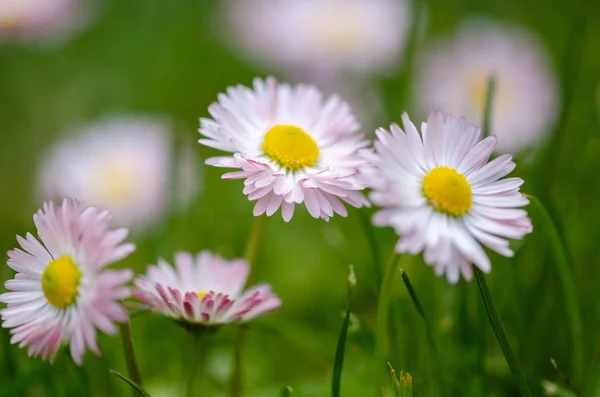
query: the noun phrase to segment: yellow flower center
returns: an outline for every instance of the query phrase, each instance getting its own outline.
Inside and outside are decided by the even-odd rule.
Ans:
[[[200,300],[201,300],[207,295],[208,295],[209,292],[207,291],[200,291],[195,293],[197,294],[197,295]]]
[[[138,184],[136,179],[139,175],[130,164],[118,159],[108,159],[107,164],[100,167],[93,176],[95,181],[94,188],[97,192],[93,195],[100,201],[111,204],[122,205],[127,204],[132,202],[136,196]]]
[[[81,278],[81,274],[78,268],[73,262],[71,256],[63,256],[50,262],[44,271],[41,280],[43,293],[50,304],[58,308],[63,308],[70,305],[75,301],[77,294],[77,290]]]
[[[315,164],[320,154],[318,146],[311,136],[301,129],[292,125],[276,125],[265,134],[262,149],[266,156],[288,170],[295,171],[311,166]]]
[[[472,193],[471,188],[464,175],[458,173],[455,169],[443,166],[432,169],[424,178],[423,181],[423,193],[430,203],[437,211],[453,216],[458,217],[464,215],[470,208],[472,204]]]

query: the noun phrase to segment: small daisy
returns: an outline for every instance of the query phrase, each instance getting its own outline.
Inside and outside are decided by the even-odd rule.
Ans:
[[[84,0],[1,0],[0,5],[0,41],[11,40],[22,40],[27,41],[35,39],[45,40],[63,35],[80,23],[84,18]]]
[[[469,124],[463,119],[445,118],[441,111],[433,111],[421,128],[421,136],[405,112],[402,117],[405,131],[395,124],[391,126],[391,133],[383,129],[378,129],[373,152],[363,152],[377,169],[381,181],[375,185],[370,197],[373,203],[384,208],[374,215],[373,221],[376,226],[392,226],[401,237],[396,247],[397,252],[407,252],[414,254],[424,251],[425,262],[434,267],[437,276],[445,273],[450,283],[457,283],[461,273],[466,280],[472,279],[471,263],[486,273],[491,270],[491,263],[481,244],[507,257],[514,255],[507,239],[520,239],[533,228],[525,210],[519,208],[528,204],[528,200],[518,191],[524,180],[517,178],[503,178],[516,168],[511,156],[506,154],[488,162],[498,138],[492,136],[480,141],[481,128]]]
[[[230,0],[224,3],[228,29],[227,32],[238,45],[252,57],[263,62],[298,72],[305,76],[307,72],[314,74],[325,74],[333,76],[339,71],[349,71],[360,72],[393,70],[401,58],[410,26],[410,12],[407,2],[402,0]]]
[[[47,202],[33,217],[42,244],[28,232],[26,239],[16,236],[22,249],[17,248],[8,252],[8,265],[17,272],[14,279],[6,281],[5,286],[10,292],[0,295],[0,301],[8,305],[0,311],[4,328],[11,328],[11,343],[19,343],[19,347],[29,346],[28,351],[29,356],[40,356],[53,362],[57,351],[61,344],[69,344],[71,356],[76,364],[81,365],[84,352],[88,348],[100,356],[97,342],[96,327],[109,335],[117,333],[116,321],[128,321],[128,314],[119,301],[130,296],[130,291],[125,285],[133,276],[132,270],[103,270],[106,266],[127,257],[135,248],[133,244],[123,242],[127,235],[127,229],[109,230],[109,213],[93,207],[86,208],[74,199],[65,199],[59,207]]]
[[[134,282],[138,289],[133,293],[135,297],[148,304],[153,311],[164,314],[184,323],[207,326],[215,326],[238,321],[246,321],[269,312],[279,307],[281,303],[279,298],[273,294],[269,285],[261,284],[244,291],[243,289],[248,277],[250,266],[244,259],[227,260],[204,250],[195,257],[186,252],[177,253],[175,257],[176,269],[163,260],[159,260],[158,265],[149,266],[146,276],[138,276]]]
[[[559,98],[557,83],[543,45],[530,33],[522,30],[503,28],[485,21],[466,22],[455,38],[442,43],[422,55],[414,92],[416,101],[423,114],[434,108],[439,108],[447,113],[464,115],[472,122],[481,123],[486,100],[488,79],[493,73],[496,77],[496,88],[491,120],[491,133],[498,137],[497,152],[510,152],[540,143],[556,120]]]
[[[209,139],[198,140],[204,145],[234,153],[230,156],[209,158],[205,163],[220,167],[238,168],[242,170],[223,174],[222,179],[245,179],[243,192],[252,200],[256,200],[254,215],[272,215],[281,207],[284,221],[290,221],[296,204],[304,203],[312,217],[328,220],[335,213],[346,216],[347,212],[341,200],[355,207],[370,205],[361,192],[364,187],[356,177],[359,168],[366,163],[357,152],[368,145],[362,134],[356,133],[359,127],[347,104],[334,95],[324,102],[319,91],[313,86],[280,84],[272,77],[266,80],[254,79],[254,89],[241,86],[230,87],[225,94],[219,94],[219,103],[213,103],[208,110],[214,119],[201,119],[200,133]]]
[[[138,230],[153,224],[163,216],[170,196],[169,190],[172,173],[172,132],[167,122],[161,118],[130,116],[109,116],[82,128],[77,128],[48,152],[41,162],[39,176],[40,191],[43,198],[75,197],[89,204],[106,208],[111,212],[116,225],[130,227]],[[195,165],[188,160],[189,156],[181,156],[181,160],[187,159],[185,167],[190,168],[185,175],[187,179],[195,174]],[[196,190],[183,179],[179,191],[194,194]],[[177,197],[181,203],[185,198]]]

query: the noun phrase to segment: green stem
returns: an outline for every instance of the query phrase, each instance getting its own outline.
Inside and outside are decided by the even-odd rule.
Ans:
[[[371,259],[373,263],[373,267],[375,271],[375,278],[376,276],[374,291],[377,291],[381,283],[381,256],[379,246],[369,216],[363,208],[359,212],[359,218],[369,246],[371,254]]]
[[[394,251],[394,252],[387,265],[380,291],[377,313],[376,338],[375,345],[375,357],[377,361],[376,370],[379,370],[379,366],[385,364],[388,348],[388,318],[393,280],[399,265],[400,254]]]
[[[491,135],[491,121],[493,104],[493,100],[495,92],[496,84],[496,78],[493,74],[489,77],[488,81],[486,99],[483,122],[483,129],[482,133],[484,138]]]
[[[186,397],[193,397],[195,394],[195,381],[198,370],[200,358],[200,353],[201,335],[197,332],[192,332],[191,335],[192,339],[192,343],[190,351],[191,355],[190,359],[190,363],[188,367],[188,374],[186,388]]]
[[[266,222],[268,218],[265,214],[261,216],[257,217],[252,228],[251,232],[250,237],[246,246],[244,257],[253,267],[256,259],[260,242],[265,228]]]
[[[430,324],[417,295],[408,276],[404,270],[400,269],[403,281],[408,291],[412,301],[417,311],[424,321],[426,330],[426,335],[431,352],[434,374],[433,379],[442,379],[444,373],[439,370],[439,363],[438,354]],[[432,395],[438,395],[438,386],[437,382],[432,382]]]
[[[566,306],[568,313],[571,336],[571,347],[573,371],[575,380],[580,379],[583,369],[583,335],[582,322],[572,270],[571,261],[566,246],[565,242],[550,214],[539,200],[535,196],[528,195],[529,200],[539,209],[544,229],[551,243],[551,247],[556,259],[557,269],[561,283]]]
[[[339,397],[341,390],[341,378],[347,337],[350,320],[352,300],[354,291],[356,284],[356,279],[352,264],[349,268],[348,287],[345,317],[343,323],[338,339],[335,356],[332,381],[331,392],[332,397]]]
[[[522,373],[512,350],[497,312],[485,279],[483,272],[473,265],[473,270],[475,274],[480,293],[486,309],[489,319],[501,348],[511,371],[516,380],[519,389],[522,396],[528,397],[533,396]]]
[[[242,395],[243,378],[242,363],[243,344],[245,339],[246,327],[242,325],[238,325],[235,337],[232,369],[229,381],[229,390],[228,395],[231,397],[238,397]],[[251,282],[253,273],[252,269],[257,256],[258,250],[268,217],[264,215],[256,218],[246,248],[244,257],[251,266],[251,271],[247,283]]]
[[[123,351],[127,369],[129,377],[132,381],[141,386],[142,384],[142,379],[140,371],[137,362],[133,342],[129,320],[119,324],[121,339],[122,339]],[[135,391],[134,396],[138,394]]]

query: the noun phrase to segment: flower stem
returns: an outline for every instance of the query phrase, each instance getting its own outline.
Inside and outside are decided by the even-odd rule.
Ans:
[[[528,397],[533,396],[519,367],[504,330],[488,288],[483,272],[473,265],[473,270],[475,274],[480,293],[491,324],[510,369],[517,382],[517,384],[522,396]]]
[[[190,359],[190,363],[188,367],[188,374],[186,388],[186,397],[193,397],[195,394],[195,381],[200,359],[200,352],[201,336],[197,331],[196,333],[192,332],[191,335],[192,339],[192,343],[190,351],[191,355]]]
[[[578,379],[581,375],[583,368],[583,338],[582,323],[572,270],[572,266],[565,243],[558,229],[549,212],[537,198],[531,195],[527,195],[530,201],[539,209],[543,224],[543,228],[550,239],[552,249],[556,259],[557,269],[561,283],[566,306],[568,313],[571,336],[571,349],[574,378]]]
[[[484,113],[483,124],[483,129],[482,133],[484,138],[491,135],[491,125],[492,107],[495,92],[496,84],[496,77],[492,73],[488,80],[486,98],[486,104]]]
[[[137,362],[133,342],[129,319],[127,321],[119,324],[121,339],[122,339],[123,351],[129,378],[137,384],[141,386],[142,384],[142,379],[140,371]],[[134,392],[134,396],[136,396],[138,392]]]
[[[424,321],[426,330],[426,335],[430,349],[431,357],[433,365],[434,373],[433,379],[440,380],[444,377],[444,373],[439,370],[439,363],[438,354],[430,324],[416,293],[408,276],[404,270],[400,269],[403,281],[408,291],[412,301],[417,311]],[[438,395],[437,382],[432,382],[432,395]]]
[[[229,381],[229,390],[228,395],[231,397],[238,397],[242,395],[243,376],[242,365],[242,354],[246,331],[246,327],[242,325],[238,325],[236,331],[234,346],[232,370]],[[257,256],[258,250],[268,217],[264,215],[256,218],[246,248],[244,257],[250,265],[251,269],[247,283],[251,282],[253,273],[252,269]]]
[[[385,365],[388,348],[388,319],[391,296],[391,291],[394,277],[397,272],[401,255],[394,251],[394,252],[387,265],[386,268],[380,291],[378,304],[377,315],[376,336],[375,347],[376,369],[379,374],[379,366]]]

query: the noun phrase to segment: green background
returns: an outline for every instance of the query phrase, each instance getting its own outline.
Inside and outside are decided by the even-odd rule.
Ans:
[[[42,205],[34,191],[40,156],[73,122],[91,121],[107,113],[126,112],[169,115],[176,122],[178,142],[194,146],[203,160],[218,152],[196,144],[198,119],[207,115],[207,107],[226,86],[240,83],[248,86],[254,76],[284,76],[251,64],[222,40],[216,2],[203,0],[109,0],[100,2],[89,25],[58,46],[42,47],[4,44],[0,49],[0,250],[6,251],[16,246],[15,235],[33,231],[32,213]],[[556,263],[537,210],[530,206],[535,231],[518,246],[516,257],[510,260],[491,254],[494,269],[487,279],[516,356],[535,395],[542,395],[541,381],[545,379],[562,383],[550,364],[551,357],[586,395],[600,395],[599,299],[600,161],[600,4],[590,0],[521,1],[429,0],[426,41],[452,32],[466,17],[479,16],[529,27],[541,35],[559,73],[563,102],[557,126],[549,142],[536,153],[516,157],[518,167],[514,174],[525,178],[524,192],[535,194],[547,204],[560,225],[569,248],[584,327],[585,372],[572,373],[571,337]],[[275,396],[286,385],[291,385],[299,397],[328,395],[336,343],[345,305],[348,264],[355,266],[358,284],[353,303],[354,320],[349,337],[341,391],[346,396],[376,395],[378,372],[386,372],[386,365],[375,369],[372,358],[379,270],[390,254],[396,237],[391,229],[374,230],[380,255],[371,252],[364,223],[373,211],[350,209],[348,218],[334,217],[329,223],[311,218],[305,209],[298,209],[289,225],[282,221],[279,212],[268,221],[255,269],[255,280],[270,282],[284,304],[275,314],[251,322],[244,354],[247,396]],[[409,275],[431,322],[440,358],[433,360],[426,339],[424,326],[399,278],[394,285],[389,359],[396,369],[411,372],[416,396],[433,396],[435,384],[444,378],[443,396],[511,396],[519,394],[483,310],[475,282],[450,286],[417,258],[403,257],[401,265]],[[242,255],[253,223],[252,204],[241,194],[242,181],[221,181],[222,170],[199,164],[202,192],[189,210],[176,212],[157,228],[131,236],[139,249],[121,264],[141,272],[160,255],[170,261],[175,251],[210,249],[229,257]],[[62,350],[54,366],[27,357],[25,350],[9,345],[7,329],[0,330],[0,396],[129,396],[129,391],[108,369],[126,373],[119,339],[101,335],[102,359],[86,353],[84,366],[76,369]],[[134,342],[147,389],[154,397],[181,395],[191,354],[189,334],[166,318],[145,313],[132,320]],[[202,340],[202,360],[196,396],[225,396],[235,329],[229,327]],[[383,93],[386,106],[378,125],[385,126],[412,108],[404,93],[410,89],[410,68],[403,68],[391,76],[370,80]],[[2,268],[3,279],[13,277],[10,268]]]

